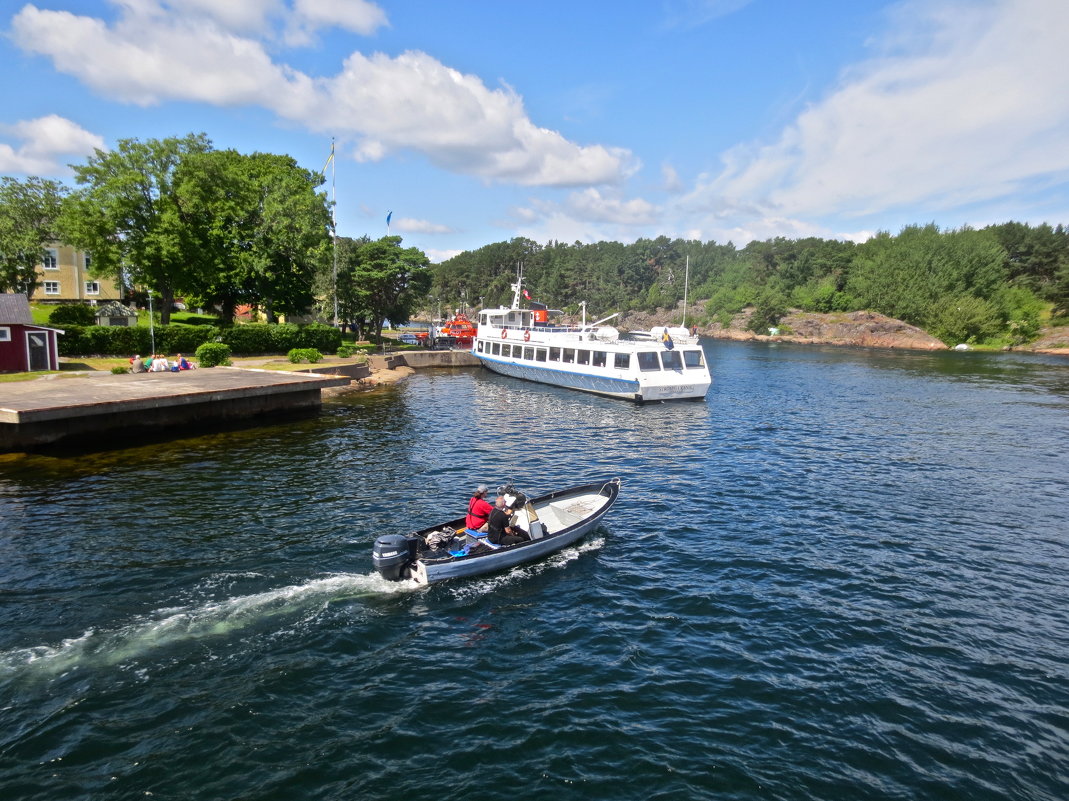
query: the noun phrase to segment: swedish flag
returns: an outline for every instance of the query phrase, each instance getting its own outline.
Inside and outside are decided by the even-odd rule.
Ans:
[[[667,350],[671,350],[675,347],[672,339],[669,334],[667,329],[665,329],[662,336],[662,341],[664,345]]]

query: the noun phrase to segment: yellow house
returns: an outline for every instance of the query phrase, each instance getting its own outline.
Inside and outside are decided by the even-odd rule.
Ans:
[[[98,302],[122,299],[122,291],[113,278],[93,278],[89,272],[91,255],[67,245],[54,242],[47,247],[44,262],[36,267],[39,285],[34,294],[34,301],[45,303],[78,302],[94,305]]]

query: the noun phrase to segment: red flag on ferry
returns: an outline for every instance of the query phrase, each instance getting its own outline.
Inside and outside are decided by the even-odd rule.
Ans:
[[[530,301],[531,297],[526,289],[524,289],[523,292],[524,297]]]

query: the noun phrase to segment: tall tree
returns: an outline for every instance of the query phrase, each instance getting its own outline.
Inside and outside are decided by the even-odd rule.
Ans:
[[[0,291],[11,290],[24,293],[31,299],[38,283],[36,268],[43,260],[47,244],[60,238],[57,227],[63,197],[68,190],[55,181],[32,176],[21,182],[6,176],[0,179]]]
[[[373,241],[364,241],[339,253],[339,302],[347,295],[351,300],[351,306],[346,304],[349,316],[347,321],[357,323],[366,320],[367,329],[361,329],[358,333],[373,333],[379,338],[386,319],[395,324],[405,324],[427,295],[431,285],[431,275],[428,269],[429,260],[425,254],[416,248],[402,248],[400,236],[389,236]]]
[[[311,304],[314,279],[318,268],[328,259],[330,217],[326,197],[315,190],[323,181],[322,175],[300,168],[290,156],[257,153],[244,155],[232,150],[188,154],[177,168],[174,183],[180,217],[188,228],[187,237],[196,247],[199,275],[186,274],[185,290],[201,299],[205,305],[219,305],[223,322],[232,323],[237,303],[262,306],[269,315],[304,313]]]
[[[121,139],[113,151],[96,150],[85,165],[73,165],[77,183],[83,187],[72,194],[64,205],[64,229],[69,243],[93,253],[93,273],[114,275],[117,279],[145,285],[159,293],[162,300],[161,321],[168,324],[176,289],[190,286],[188,271],[204,270],[195,261],[198,250],[191,245],[189,227],[182,218],[174,185],[175,171],[185,155],[210,151],[212,145],[205,134],[190,134],[184,137],[142,141],[135,139]]]

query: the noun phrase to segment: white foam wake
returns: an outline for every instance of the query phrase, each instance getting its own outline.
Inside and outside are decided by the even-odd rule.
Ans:
[[[273,618],[297,614],[340,599],[409,591],[416,587],[412,582],[388,582],[376,574],[338,574],[305,583],[189,607],[173,607],[161,610],[113,630],[88,630],[78,637],[65,640],[56,645],[42,645],[0,652],[0,678],[27,671],[46,676],[58,676],[76,667],[105,667],[120,664],[158,649],[185,642],[224,636]]]

